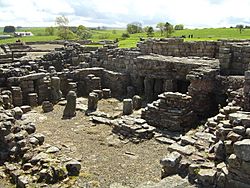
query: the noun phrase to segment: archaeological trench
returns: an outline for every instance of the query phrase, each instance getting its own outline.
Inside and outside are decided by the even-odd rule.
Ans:
[[[42,43],[17,43],[0,46],[0,87],[1,91],[0,136],[0,151],[1,171],[0,175],[18,187],[79,187],[110,187],[114,188],[131,187],[116,181],[109,184],[81,184],[77,180],[83,173],[84,166],[80,160],[59,155],[61,149],[50,144],[46,144],[46,140],[54,135],[46,136],[39,131],[39,126],[29,118],[34,111],[39,111],[41,117],[54,113],[55,108],[60,105],[60,122],[66,122],[77,117],[88,117],[89,124],[102,128],[110,127],[110,135],[114,135],[120,140],[138,147],[153,140],[159,145],[164,145],[163,150],[164,155],[155,159],[159,165],[159,181],[134,185],[132,187],[150,188],[163,187],[230,187],[245,188],[250,187],[250,70],[250,40],[230,40],[186,42],[178,38],[152,39],[142,40],[138,43],[136,48],[126,49],[117,48],[117,44],[107,44],[102,47],[96,47],[84,46],[84,41],[65,42],[61,41]],[[102,103],[112,98],[116,100],[121,104],[121,109],[118,114],[111,115],[100,110]],[[54,49],[50,51],[33,47],[35,46],[55,45]],[[47,52],[40,56],[28,55],[36,52]],[[79,106],[79,98],[87,102]],[[66,185],[69,180],[74,180],[75,184]],[[109,113],[116,109],[109,108]],[[62,123],[61,127],[66,126]]]

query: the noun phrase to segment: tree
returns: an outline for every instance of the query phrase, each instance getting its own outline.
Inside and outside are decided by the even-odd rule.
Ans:
[[[182,24],[177,24],[179,25],[175,25],[174,30],[183,30],[184,29],[184,25]]]
[[[16,29],[15,28],[14,26],[5,26],[3,32],[8,33],[14,33]]]
[[[58,25],[58,36],[62,39],[66,40],[71,39],[75,37],[75,34],[70,30],[68,26],[69,22],[68,18],[63,15],[64,16],[61,16],[57,17],[55,22],[56,22],[57,27]]]
[[[150,37],[154,36],[154,31],[153,27],[149,26],[148,26],[144,28],[146,32],[148,37]]]
[[[165,23],[161,22],[159,22],[156,27],[156,28],[160,29],[161,36],[163,36],[164,31]]]
[[[240,33],[241,34],[244,28],[244,25],[240,24],[235,26],[237,27],[235,28],[238,28]]]
[[[123,39],[129,38],[130,37],[128,33],[123,33],[122,36]]]
[[[86,26],[80,25],[77,27],[77,29],[76,33],[79,38],[82,39],[86,39],[91,38],[92,35],[90,30],[85,27]]]
[[[166,37],[169,37],[174,31],[173,25],[172,25],[168,22],[166,22],[164,26],[164,29]]]
[[[52,27],[49,27],[45,28],[45,33],[49,36],[53,36],[55,31],[54,27],[50,26]]]
[[[140,33],[143,31],[142,26],[142,24],[138,22],[134,22],[127,25],[127,31],[129,34]]]

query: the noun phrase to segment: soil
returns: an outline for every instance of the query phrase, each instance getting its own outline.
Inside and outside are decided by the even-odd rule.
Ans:
[[[55,49],[55,48],[59,48],[63,47],[63,45],[57,44],[32,44],[34,45],[29,45],[32,49],[37,50],[51,50],[51,51]],[[28,52],[26,56],[24,57],[30,60],[34,60],[41,57],[49,52]]]
[[[66,120],[62,118],[64,106],[58,105],[54,105],[54,111],[47,113],[43,113],[41,107],[37,107],[30,113],[26,115],[27,119],[35,121],[37,128],[37,132],[45,134],[45,144],[49,144],[60,148],[59,156],[62,154],[81,161],[82,167],[80,176],[88,181],[92,182],[95,186],[104,188],[115,182],[121,183],[132,187],[136,187],[143,182],[151,181],[156,182],[160,181],[161,173],[160,159],[167,155],[166,145],[160,144],[153,139],[137,144],[132,143],[127,140],[119,140],[117,135],[112,134],[112,127],[109,125],[92,123],[89,116],[86,116],[84,112],[78,111],[75,117]],[[107,100],[102,100],[98,102],[99,111],[107,113],[111,116],[114,115],[121,114],[122,107],[122,103],[115,99],[109,99]],[[87,100],[83,98],[78,100],[79,104],[84,108],[87,104]]]

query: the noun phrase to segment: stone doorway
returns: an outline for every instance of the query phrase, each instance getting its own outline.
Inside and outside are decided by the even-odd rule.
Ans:
[[[188,92],[188,88],[190,84],[190,81],[186,80],[176,80],[174,86],[174,92],[179,92],[185,94]]]
[[[148,102],[152,102],[152,101],[157,99],[159,94],[163,93],[163,87],[164,81],[163,79],[151,78],[145,78],[144,81],[144,92],[146,99]]]

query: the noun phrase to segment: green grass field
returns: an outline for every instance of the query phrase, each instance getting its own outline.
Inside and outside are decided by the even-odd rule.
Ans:
[[[238,29],[234,28],[208,28],[204,29],[187,29],[173,32],[172,36],[180,36],[184,35],[187,36],[192,34],[194,38],[187,38],[184,40],[189,41],[210,40],[227,39],[250,39],[250,29],[244,29],[241,34]],[[119,47],[126,48],[135,47],[140,38],[145,38],[147,37],[146,33],[131,34],[129,38],[124,39],[121,37],[123,33],[126,33],[126,30],[115,29],[117,30],[92,30],[92,37],[89,39],[95,41],[106,40],[112,40],[119,39]],[[60,39],[56,36],[46,36],[45,32],[45,28],[39,27],[41,28],[21,28],[16,31],[30,31],[36,36],[28,37],[24,37],[20,39],[25,42],[38,41],[45,41],[56,40]],[[12,38],[8,39],[4,39],[0,40],[0,44],[6,43],[10,43],[14,42],[19,38]],[[154,38],[158,38],[165,36],[160,36],[160,32],[155,32]],[[0,34],[3,34],[3,28],[0,28]]]

